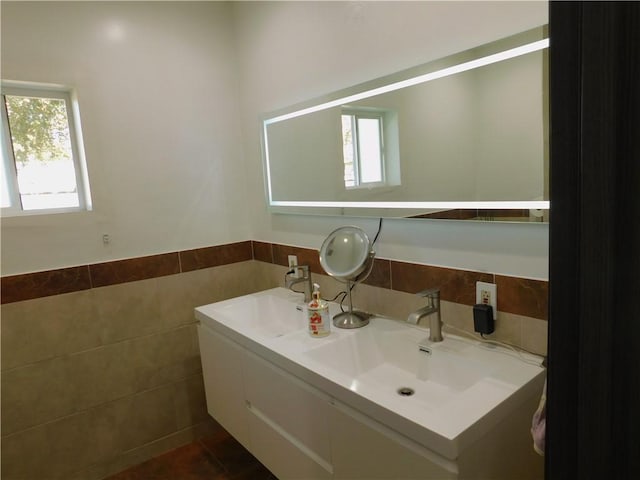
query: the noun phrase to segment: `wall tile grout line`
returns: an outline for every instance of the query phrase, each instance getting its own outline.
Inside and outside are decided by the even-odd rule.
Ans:
[[[2,440],[21,433],[55,423],[90,411],[95,410],[116,402],[132,397],[154,391],[185,380],[197,377],[202,376],[201,370],[200,372],[189,374],[183,377],[160,384],[131,393],[100,403],[83,408],[61,416],[46,420],[46,421],[17,430],[1,436]]]
[[[182,324],[167,328],[161,329],[151,333],[129,337],[119,340],[94,346],[69,353],[64,353],[44,358],[31,362],[6,369],[0,370],[1,374],[9,373],[19,369],[29,367],[53,360],[65,357],[70,357],[86,353],[136,340],[148,338],[158,335],[165,334],[190,326],[199,324],[199,321],[194,318],[192,322]]]
[[[205,420],[196,424],[176,430],[176,431],[158,438],[151,441],[127,450],[120,452],[121,455],[127,455],[133,453],[137,450],[143,449],[160,442],[185,432],[196,430],[200,426],[208,424],[209,420]],[[81,478],[77,476],[84,472],[90,471],[95,468],[102,466],[103,462],[97,462],[77,470],[73,471],[68,474],[71,478]],[[128,468],[138,466],[139,463],[135,463]],[[162,454],[160,453],[149,459],[150,460]],[[108,478],[113,475],[109,474]],[[119,471],[114,473],[120,473]]]
[[[86,268],[89,281],[90,290],[94,288],[93,285],[93,281],[89,265],[86,265],[85,268]]]
[[[163,440],[179,433],[191,430],[199,426],[208,424],[211,420],[206,420],[201,422],[200,422],[187,427],[176,430],[176,431],[162,437],[155,439],[152,441],[138,446],[131,449],[125,450],[120,453],[127,454],[139,449],[147,446],[159,441]]]

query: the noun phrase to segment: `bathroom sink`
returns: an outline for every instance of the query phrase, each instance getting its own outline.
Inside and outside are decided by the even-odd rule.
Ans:
[[[235,298],[198,308],[196,314],[200,320],[206,322],[212,319],[250,337],[269,338],[276,338],[307,327],[300,306],[302,302],[302,295],[282,289],[275,289]],[[198,316],[198,309],[203,315]]]
[[[423,407],[432,408],[443,404],[489,375],[496,366],[480,359],[473,344],[448,336],[443,342],[431,343],[426,339],[425,331],[409,327],[384,318],[374,318],[370,327],[363,329],[355,335],[348,336],[311,350],[305,353],[310,359],[334,370],[338,373],[353,379],[354,388],[361,388],[367,385],[373,388],[385,390],[388,394],[412,397],[412,401],[421,403]]]
[[[351,397],[345,394],[342,398],[363,409],[367,407],[370,415],[450,458],[464,445],[470,445],[488,425],[498,422],[528,396],[535,396],[541,389],[544,374],[537,357],[524,354],[520,357],[514,351],[446,333],[442,342],[429,342],[428,330],[401,322],[381,317],[373,317],[368,326],[330,338],[322,344],[300,353],[296,358],[299,363],[333,381],[355,395]],[[366,399],[370,403],[365,405],[360,399]]]

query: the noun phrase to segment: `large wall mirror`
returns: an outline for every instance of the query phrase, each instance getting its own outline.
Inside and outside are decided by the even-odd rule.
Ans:
[[[262,124],[265,182],[269,207],[273,212],[336,215],[542,222],[547,221],[549,205],[548,178],[548,83],[546,27],[540,27],[504,39],[295,106],[265,115]]]

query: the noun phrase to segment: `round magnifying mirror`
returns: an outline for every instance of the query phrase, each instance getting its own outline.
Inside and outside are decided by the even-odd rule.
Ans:
[[[366,267],[369,260],[371,249],[370,243],[366,233],[357,227],[349,226],[339,228],[331,233],[324,241],[320,250],[320,263],[328,274],[344,281],[353,281]]]
[[[369,315],[363,312],[354,311],[352,305],[351,291],[354,284],[365,279],[369,274],[373,265],[374,252],[370,240],[363,230],[354,226],[347,226],[336,229],[325,239],[320,250],[320,263],[327,274],[347,283],[347,290],[349,301],[349,311],[334,316],[333,323],[337,328],[358,328],[369,323]]]

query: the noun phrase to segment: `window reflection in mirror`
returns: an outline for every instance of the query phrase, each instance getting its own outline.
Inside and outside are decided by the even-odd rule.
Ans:
[[[368,112],[357,112],[351,113],[342,113],[343,158],[345,167],[345,188],[369,185],[384,185],[384,160],[382,132],[382,115]]]

